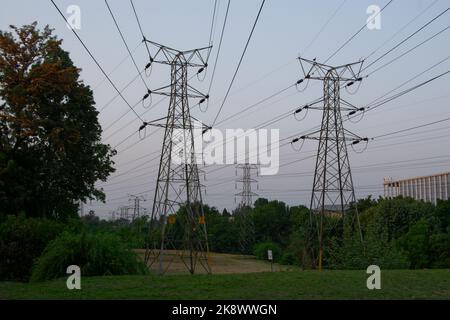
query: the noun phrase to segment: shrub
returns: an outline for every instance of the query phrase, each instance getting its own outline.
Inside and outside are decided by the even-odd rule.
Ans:
[[[280,264],[287,265],[299,265],[300,263],[296,256],[292,253],[291,252],[287,252],[282,255],[280,260]]]
[[[26,218],[23,216],[9,216],[0,226],[0,280],[17,281],[28,281],[31,274],[33,265],[35,261],[41,254],[49,242],[55,238],[63,231],[64,227],[62,224],[51,220],[35,218]]]
[[[65,232],[49,244],[42,255],[38,260],[36,265],[33,270],[31,281],[43,281],[65,276],[67,267],[71,265],[76,265],[80,267],[82,276],[114,275],[135,274],[144,274],[147,270],[144,264],[138,260],[137,255],[123,244],[118,237],[112,234],[104,233],[92,233],[88,232],[74,233]]]
[[[404,251],[405,254],[410,262],[410,268],[415,269],[428,268],[430,265],[429,249],[430,247],[430,236],[429,227],[427,223],[424,219],[421,219],[409,229],[409,231],[397,240],[397,244],[400,249]]]
[[[431,235],[430,240],[430,254],[432,262],[432,268],[450,268],[450,226],[449,226],[446,233],[440,233]]]
[[[254,255],[255,255],[257,259],[266,260],[268,259],[268,250],[272,250],[273,258],[274,263],[275,262],[279,262],[278,261],[281,257],[282,252],[280,247],[276,244],[272,242],[263,242],[255,245],[254,250]]]

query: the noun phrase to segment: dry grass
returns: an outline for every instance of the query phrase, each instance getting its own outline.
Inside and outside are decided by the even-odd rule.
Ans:
[[[254,256],[216,253],[210,253],[208,259],[213,274],[229,274],[246,273],[269,272],[271,271],[271,264],[267,261],[257,260]],[[188,255],[186,253],[183,258],[183,253],[178,251],[168,251],[165,255],[163,259],[167,268],[166,274],[185,274],[189,273],[188,270],[183,261],[189,263]],[[282,271],[299,270],[299,267],[285,266],[273,264],[273,271]],[[201,274],[206,274],[206,270],[198,261],[196,269],[196,273]],[[149,268],[154,272],[158,272],[159,268],[159,263],[157,259]],[[146,250],[136,250],[140,257],[143,259]]]

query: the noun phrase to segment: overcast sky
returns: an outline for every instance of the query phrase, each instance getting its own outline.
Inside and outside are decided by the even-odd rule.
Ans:
[[[263,123],[323,95],[321,83],[311,81],[307,90],[299,91],[294,87],[228,121],[220,121],[296,82],[303,75],[297,59],[299,54],[307,58],[324,61],[362,27],[368,18],[367,9],[370,5],[384,6],[388,1],[342,0],[331,1],[267,0],[229,97],[218,119],[219,129],[244,128],[257,128]],[[117,148],[118,154],[114,159],[117,170],[107,182],[97,184],[106,190],[107,204],[94,203],[85,207],[86,211],[92,209],[106,219],[110,212],[128,203],[128,193],[145,195],[144,207],[151,208],[158,165],[157,157],[162,141],[162,130],[150,129],[146,133],[152,135],[143,140],[135,133],[141,124],[120,98],[113,100],[115,92],[49,1],[3,0],[0,15],[0,29],[5,30],[10,24],[21,25],[37,21],[41,27],[47,24],[51,26],[78,67],[82,68],[82,80],[93,88],[99,114],[99,120],[104,129],[103,141]],[[437,124],[371,141],[364,153],[349,152],[357,197],[382,195],[383,177],[398,179],[450,171],[450,121]],[[354,95],[342,90],[342,98],[358,106],[364,106],[407,81],[411,81],[389,95],[400,92],[450,69],[450,33],[448,29],[397,60],[371,74],[375,70],[447,27],[450,20],[449,11],[365,71],[369,75]],[[394,0],[381,14],[381,30],[364,29],[330,60],[327,64],[340,65],[369,57],[364,64],[368,65],[447,8],[449,0]],[[208,46],[214,0],[176,1],[134,0],[145,34],[151,40],[182,50]],[[450,74],[365,114],[359,123],[345,122],[346,128],[363,137],[373,137],[450,117]],[[55,0],[64,13],[70,4],[81,8],[81,28],[78,33],[120,90],[137,75],[124,45],[103,1]],[[235,1],[231,4],[208,110],[204,113],[194,107],[191,114],[206,123],[213,123],[237,65],[261,2],[257,0]],[[313,158],[302,161],[292,162],[315,154],[318,142],[307,141],[299,153],[287,145],[280,148],[280,170],[278,176],[258,177],[260,196],[284,201],[290,205],[309,204],[315,162]],[[207,193],[203,201],[221,209],[235,209],[235,168],[205,167]],[[140,68],[147,64],[148,57],[129,1],[109,0],[110,5]],[[298,133],[304,133],[320,124],[321,112],[311,110],[303,121],[297,121],[292,115],[269,126],[279,130],[281,140]],[[167,115],[168,99],[156,105],[160,97],[155,96],[150,110],[138,103],[136,110],[147,121]],[[215,58],[227,2],[220,0],[218,7],[210,65]],[[156,68],[145,81],[151,89],[168,83],[170,69]],[[141,99],[147,89],[138,78],[124,92],[124,96],[133,105]],[[202,83],[195,77],[190,84],[203,92],[207,92],[212,72],[211,67]]]

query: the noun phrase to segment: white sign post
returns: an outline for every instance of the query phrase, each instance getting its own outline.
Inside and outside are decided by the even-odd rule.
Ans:
[[[271,261],[271,270],[273,273],[273,254],[272,250],[269,249],[267,253],[268,255],[268,260]]]

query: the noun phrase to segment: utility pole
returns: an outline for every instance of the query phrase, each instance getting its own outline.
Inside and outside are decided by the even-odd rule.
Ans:
[[[189,99],[199,99],[199,104],[205,102],[208,97],[192,87],[188,82],[188,70],[194,68],[198,75],[208,66],[201,53],[210,50],[210,47],[185,51],[176,50],[145,39],[148,45],[156,48],[156,53],[151,59],[149,65],[158,64],[171,66],[171,84],[148,92],[149,95],[163,95],[171,97],[167,117],[145,124],[140,128],[140,132],[148,126],[162,127],[165,131],[151,216],[149,242],[155,243],[151,248],[148,243],[145,259],[146,263],[151,266],[154,262],[159,262],[159,273],[164,274],[170,266],[174,258],[174,254],[167,254],[169,250],[175,250],[190,273],[194,274],[199,264],[207,273],[211,273],[208,257],[209,251],[201,188],[199,177],[198,163],[201,158],[196,154],[194,140],[201,138],[202,134],[206,130],[202,124],[196,127],[195,123],[200,122],[190,115]],[[201,132],[194,137],[194,132]],[[176,215],[180,208],[181,213]],[[155,239],[158,234],[159,240]]]
[[[362,138],[344,128],[341,111],[348,111],[348,117],[352,116],[358,112],[363,112],[364,108],[357,108],[340,97],[340,91],[342,87],[347,88],[362,81],[360,74],[363,62],[352,63],[334,67],[311,60],[299,58],[304,77],[300,82],[312,80],[318,80],[323,82],[323,98],[311,104],[303,106],[295,111],[296,114],[311,109],[323,111],[321,129],[294,139],[291,143],[307,140],[317,140],[319,144],[317,153],[310,207],[311,226],[314,230],[313,221],[316,221],[316,226],[318,238],[318,269],[322,270],[324,242],[324,219],[334,214],[343,218],[351,203],[355,203],[356,201],[347,148],[347,144],[355,145],[361,142],[368,142],[368,138]],[[359,215],[357,209],[355,214],[362,242],[362,236],[359,221]],[[305,69],[304,64],[310,65],[309,69]],[[324,106],[315,106],[322,102]]]
[[[249,254],[251,251],[254,244],[254,237],[255,233],[253,220],[251,214],[251,209],[253,206],[253,197],[257,197],[259,195],[252,191],[252,183],[258,183],[257,179],[252,178],[252,171],[257,175],[259,171],[259,166],[255,164],[246,163],[244,164],[236,165],[236,176],[238,168],[242,170],[242,176],[236,180],[235,188],[237,189],[237,184],[242,183],[242,191],[234,195],[241,198],[237,211],[236,222],[238,223],[239,233],[239,242],[242,253]]]

